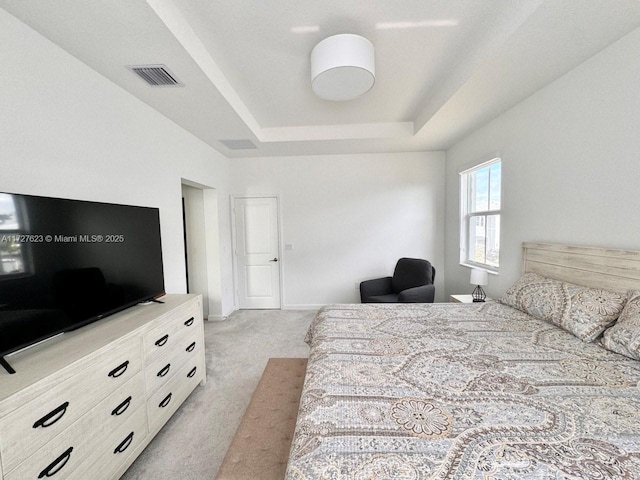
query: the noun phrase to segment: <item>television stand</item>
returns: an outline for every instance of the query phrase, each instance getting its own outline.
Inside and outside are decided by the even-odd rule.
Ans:
[[[152,440],[199,384],[204,385],[206,378],[202,300],[201,295],[168,295],[163,298],[164,303],[142,307],[134,306],[108,317],[12,354],[5,359],[1,358],[3,368],[10,362],[16,373],[10,375],[0,367],[0,480],[36,479],[54,477],[62,480],[93,479],[119,479],[135,459]]]
[[[11,366],[5,359],[4,357],[0,356],[0,365],[10,374],[15,374],[16,372]]]

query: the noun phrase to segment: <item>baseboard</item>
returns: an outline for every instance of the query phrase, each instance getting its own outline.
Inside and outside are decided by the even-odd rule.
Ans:
[[[281,306],[281,310],[318,310],[327,304],[289,304]],[[227,314],[223,315],[209,315],[207,318],[208,321],[224,321],[237,309],[231,309]]]
[[[221,321],[226,321],[229,316],[235,311],[235,309],[231,309],[225,314],[212,314],[208,315],[207,320],[208,321],[216,321],[220,322]]]
[[[233,307],[231,308],[222,314],[223,318],[227,318],[228,317],[238,309],[234,307]]]
[[[324,304],[288,304],[282,306],[282,310],[318,310],[324,306],[326,305]]]

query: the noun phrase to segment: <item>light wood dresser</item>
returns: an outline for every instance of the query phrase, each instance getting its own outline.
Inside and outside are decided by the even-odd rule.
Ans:
[[[4,371],[0,373],[0,480],[77,479],[107,480],[119,478],[195,388],[206,381],[202,300],[200,295],[167,295],[161,299],[163,304],[138,305],[79,329],[48,340],[6,358],[18,373],[10,375]]]

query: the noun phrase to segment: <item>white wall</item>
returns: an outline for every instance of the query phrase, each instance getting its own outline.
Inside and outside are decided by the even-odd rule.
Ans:
[[[458,172],[474,164],[487,154],[498,151],[502,153],[503,215],[500,276],[489,277],[488,295],[499,296],[516,280],[520,273],[521,241],[543,241],[634,249],[640,249],[640,189],[637,184],[640,170],[640,30],[637,29],[490,123],[447,150],[446,187],[446,294],[470,293],[469,269],[459,266],[459,199]]]
[[[227,313],[233,308],[228,193],[228,159],[65,52],[0,8],[0,139],[0,191],[158,207],[160,211],[166,290],[172,294],[186,291],[181,203],[181,178],[219,189],[221,202],[220,231],[222,242],[222,276],[228,285],[222,299],[222,310]]]
[[[444,257],[444,152],[417,153],[338,155],[257,159],[234,159],[232,165],[233,195],[278,195],[280,200],[282,243],[294,244],[294,251],[283,251],[283,308],[305,308],[331,303],[359,302],[359,292],[354,285],[363,280],[392,274],[397,260],[403,256],[429,259],[438,270],[436,278],[437,298],[443,299]]]

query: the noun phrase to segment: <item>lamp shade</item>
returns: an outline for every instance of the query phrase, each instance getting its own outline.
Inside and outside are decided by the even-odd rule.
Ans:
[[[351,100],[364,94],[373,87],[375,80],[375,69],[374,48],[372,43],[362,36],[351,34],[339,34],[324,39],[313,48],[311,55],[311,78],[312,88],[316,95],[324,99],[335,101]]]
[[[487,285],[488,281],[488,274],[486,270],[478,269],[472,269],[470,279],[470,284],[475,285]]]

